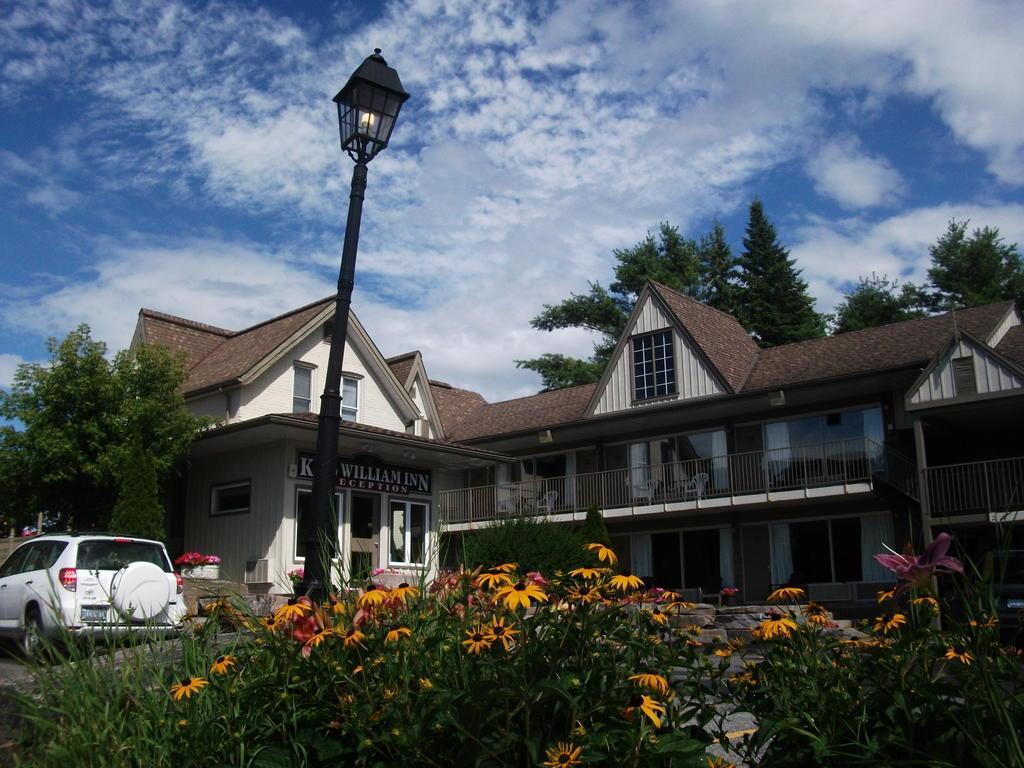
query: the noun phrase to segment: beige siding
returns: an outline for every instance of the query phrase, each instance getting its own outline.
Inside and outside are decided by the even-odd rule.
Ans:
[[[246,561],[273,557],[274,545],[281,527],[284,489],[287,468],[285,444],[281,442],[250,446],[247,450],[192,458],[188,478],[188,500],[186,512],[184,548],[221,556],[223,577],[242,583]],[[210,516],[212,488],[216,485],[247,479],[251,484],[249,513],[220,516]],[[272,575],[275,564],[271,561]]]
[[[723,392],[720,384],[683,337],[673,329],[674,350],[678,395],[673,399],[680,400],[719,394]],[[595,415],[644,406],[633,402],[632,345],[628,340],[618,357],[612,361],[608,379],[595,408]],[[633,326],[624,332],[630,336],[671,328],[673,323],[651,296],[636,314]],[[665,402],[661,398],[655,402]]]
[[[194,415],[209,417],[215,419],[217,423],[223,423],[227,420],[227,403],[226,394],[231,396],[233,406],[237,407],[239,392],[235,390],[227,393],[216,393],[189,400],[186,405]]]
[[[965,339],[963,339],[950,349],[942,358],[928,377],[910,397],[911,404],[920,404],[956,398],[952,369],[952,359],[963,357],[973,357],[977,394],[991,394],[1024,388],[1024,380],[1017,374],[992,357],[986,350]]]
[[[1021,320],[1015,308],[1011,309],[993,331],[987,342],[993,348],[997,347],[1005,334],[1011,328],[1021,324]]]
[[[321,329],[316,329],[254,381],[242,388],[241,405],[232,421],[249,419],[273,413],[290,413],[292,409],[293,387],[293,364],[298,361],[315,366],[311,410],[318,413],[320,396],[323,386],[323,376],[327,368],[330,345],[323,342]],[[360,375],[358,422],[398,431],[405,431],[405,425],[376,380],[372,378],[364,361],[351,344],[346,343],[343,368],[345,372]]]

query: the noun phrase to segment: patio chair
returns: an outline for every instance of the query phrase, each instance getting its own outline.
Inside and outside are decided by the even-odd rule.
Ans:
[[[648,503],[652,503],[657,495],[658,483],[657,479],[637,480],[630,482],[629,477],[625,480],[627,487],[631,489],[632,500],[645,499]]]
[[[545,493],[536,500],[536,512],[543,514],[550,514],[554,509],[557,503],[559,492],[552,490]]]
[[[700,499],[704,497],[709,483],[709,475],[703,471],[695,474],[690,480],[683,481],[682,488],[684,495],[688,497],[692,495],[695,499]]]

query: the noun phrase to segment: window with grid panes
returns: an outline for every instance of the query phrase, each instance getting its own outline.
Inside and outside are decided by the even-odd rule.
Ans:
[[[676,388],[672,335],[671,331],[668,330],[633,338],[634,394],[636,401],[661,396],[675,394]]]

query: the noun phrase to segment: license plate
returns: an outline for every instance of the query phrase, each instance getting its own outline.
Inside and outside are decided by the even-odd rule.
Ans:
[[[1013,609],[1024,609],[1024,599],[1007,599],[1007,607]]]
[[[108,612],[108,606],[83,606],[81,610],[81,619],[85,622],[102,622],[106,620]]]

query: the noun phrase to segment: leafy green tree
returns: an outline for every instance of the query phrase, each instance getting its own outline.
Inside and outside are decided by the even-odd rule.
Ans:
[[[546,354],[534,359],[515,361],[518,367],[536,371],[541,374],[545,391],[597,381],[607,364],[616,342],[623,330],[639,294],[649,280],[660,282],[691,296],[699,296],[701,271],[697,243],[683,237],[676,227],[662,222],[657,237],[650,233],[633,248],[615,250],[615,278],[607,288],[592,282],[587,293],[575,294],[555,305],[547,305],[530,323],[535,329],[550,331],[566,328],[583,328],[599,334],[592,356],[587,360],[554,354]]]
[[[814,310],[812,297],[808,293],[808,288],[788,251],[779,242],[774,226],[765,215],[762,202],[756,199],[750,205],[749,218],[743,243],[745,249],[740,258],[740,281],[736,299],[741,321],[763,348],[821,337],[825,331],[825,318]]]
[[[698,252],[701,276],[701,285],[699,295],[700,300],[709,306],[731,314],[736,313],[736,285],[738,278],[738,268],[739,260],[734,256],[726,239],[725,230],[719,220],[714,221],[711,231],[701,237]]]
[[[118,495],[109,524],[110,530],[142,538],[161,540],[165,539],[164,510],[159,500],[159,495],[156,468],[150,452],[144,449],[140,440],[136,439],[131,444],[132,455],[123,472]]]
[[[921,289],[909,282],[900,287],[897,280],[890,281],[885,275],[879,276],[873,273],[870,278],[861,278],[857,287],[844,293],[843,301],[837,306],[831,329],[834,335],[889,324],[924,316],[928,298]]]
[[[946,310],[953,307],[972,306],[1012,299],[1020,303],[1024,300],[1024,271],[1016,244],[1005,244],[996,227],[975,228],[969,237],[967,231],[969,221],[951,220],[946,231],[929,250],[932,262],[928,274],[933,289],[931,298],[933,309]]]
[[[18,367],[11,390],[0,393],[0,416],[12,423],[0,427],[0,501],[9,515],[23,521],[43,511],[52,525],[83,528],[107,526],[127,467],[136,459],[131,442],[137,438],[148,452],[159,484],[165,478],[207,421],[194,416],[186,409],[180,390],[186,375],[182,362],[162,347],[144,345],[118,353],[111,362],[106,357],[106,344],[92,339],[89,327],[82,325],[61,341],[50,339],[48,345],[51,358],[47,364],[24,364]]]

